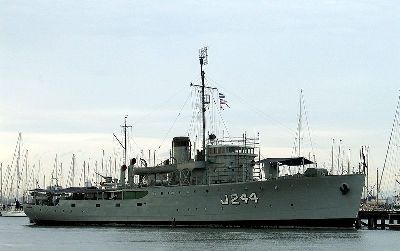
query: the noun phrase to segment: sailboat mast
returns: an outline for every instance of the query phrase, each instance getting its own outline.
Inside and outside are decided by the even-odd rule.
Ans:
[[[71,177],[72,175],[71,180],[72,180],[71,183],[71,187],[75,186],[74,185],[75,173],[75,154],[73,154],[72,157],[72,173]]]
[[[0,163],[0,201],[2,205],[3,203],[3,181],[2,177],[3,177],[2,167],[2,163]]]
[[[301,88],[300,92],[299,107],[299,113],[298,130],[298,147],[299,145],[298,152],[298,156],[301,157],[301,137],[302,121],[302,94],[303,90]]]
[[[57,155],[56,153],[55,162],[55,168],[56,182],[56,186],[58,186],[58,164]]]
[[[126,132],[127,126],[127,115],[125,116],[124,127],[124,163],[126,166],[127,147],[127,130]]]
[[[16,196],[16,200],[19,200],[19,193],[18,189],[19,191],[20,174],[19,166],[20,158],[21,142],[21,133],[19,133],[18,144],[18,149],[17,166],[17,187]]]
[[[333,174],[334,166],[334,149],[335,139],[332,140],[331,156],[331,174]]]
[[[376,174],[377,178],[376,179],[376,206],[380,205],[379,204],[379,171],[377,166]]]
[[[28,150],[26,150],[25,161],[25,182],[24,187],[25,191],[23,191],[24,195],[23,196],[23,200],[25,203],[25,197],[27,196],[28,186],[27,188],[28,184],[28,170],[27,172],[28,168]]]

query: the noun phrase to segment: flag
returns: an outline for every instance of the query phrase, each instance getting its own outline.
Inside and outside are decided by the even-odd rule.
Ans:
[[[225,95],[223,93],[219,93],[220,105],[220,109],[224,109],[224,106],[228,107],[229,108],[231,107],[227,104],[227,100],[225,99]]]

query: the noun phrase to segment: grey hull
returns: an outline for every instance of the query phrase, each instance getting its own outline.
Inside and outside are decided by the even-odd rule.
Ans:
[[[61,200],[57,206],[28,205],[24,207],[25,212],[32,222],[39,224],[107,224],[111,223],[140,225],[211,226],[282,226],[327,227],[352,227],[358,214],[362,189],[364,182],[364,175],[355,174],[351,175],[310,177],[290,177],[273,180],[237,183],[192,186],[158,187],[150,187],[131,189],[135,191],[148,191],[148,195],[140,199],[112,200]],[[342,188],[344,183],[350,190],[344,192]]]

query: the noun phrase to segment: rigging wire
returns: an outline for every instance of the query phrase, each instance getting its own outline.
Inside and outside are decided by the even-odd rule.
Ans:
[[[311,135],[311,131],[308,118],[308,113],[306,108],[304,96],[303,91],[302,94],[302,102],[304,113],[306,120],[307,129],[309,137],[312,153],[314,158],[314,162],[315,160],[315,152],[314,145]]]
[[[185,89],[187,88],[187,86],[183,86],[183,87],[179,89],[171,95],[166,98],[166,99],[152,107],[149,112],[148,112],[137,118],[137,120],[136,124],[140,124],[141,123],[146,122],[145,119],[151,116],[148,116],[152,114],[160,108],[164,107],[164,105],[168,103],[175,97]]]
[[[387,149],[385,156],[384,164],[383,167],[379,181],[378,185],[378,189],[379,187],[382,182],[382,180],[386,166],[388,157],[389,151],[391,148],[391,144],[393,136],[393,131],[394,133],[396,123],[398,123],[399,114],[400,102],[400,94],[399,97],[393,122],[389,139],[389,141]]]
[[[233,96],[236,96],[239,100],[240,101],[245,104],[252,108],[254,110],[261,115],[268,117],[268,118],[288,131],[293,134],[297,133],[292,129],[285,125],[281,122],[274,118],[270,115],[261,110],[257,107],[253,105],[248,102],[243,98],[239,95],[238,95],[231,90],[229,90],[222,85],[213,80],[209,77],[207,77],[207,80],[209,80],[213,82],[215,86],[220,86],[221,88],[221,89],[230,94],[233,94]]]
[[[159,150],[163,145],[164,144],[166,139],[170,132],[173,128],[176,122],[180,116],[182,112],[182,111],[186,105],[188,101],[191,96],[190,94],[186,99],[184,103],[179,111],[178,115],[177,115],[172,124],[163,138],[162,142],[158,147]]]

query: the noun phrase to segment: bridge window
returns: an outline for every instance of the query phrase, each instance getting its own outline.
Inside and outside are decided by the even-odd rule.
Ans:
[[[227,147],[227,152],[230,153],[234,153],[236,149],[235,147],[229,147],[228,149]]]

